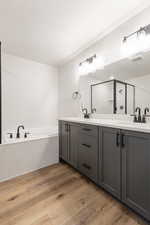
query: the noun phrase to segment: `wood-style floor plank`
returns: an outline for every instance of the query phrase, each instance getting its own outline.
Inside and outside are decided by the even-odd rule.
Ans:
[[[0,183],[0,225],[140,225],[145,225],[147,223],[105,192],[66,164],[57,164],[16,178],[5,182]]]

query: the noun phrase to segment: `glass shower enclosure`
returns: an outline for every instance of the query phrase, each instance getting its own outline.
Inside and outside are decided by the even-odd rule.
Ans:
[[[91,112],[95,111],[96,113],[101,114],[131,114],[134,112],[135,108],[135,86],[131,84],[121,81],[115,79],[107,81],[91,85]]]

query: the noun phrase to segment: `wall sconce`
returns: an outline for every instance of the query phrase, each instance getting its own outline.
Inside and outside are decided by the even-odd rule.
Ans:
[[[92,56],[88,58],[81,62],[80,61],[79,68],[79,75],[82,76],[87,75],[91,73],[93,73],[100,69],[104,69],[104,59],[103,61],[102,57],[97,57],[96,53],[95,55]]]
[[[122,49],[122,53],[124,57],[129,57],[137,54],[143,52],[148,51],[150,48],[150,23],[148,26],[142,27],[138,30],[128,35],[123,38]]]

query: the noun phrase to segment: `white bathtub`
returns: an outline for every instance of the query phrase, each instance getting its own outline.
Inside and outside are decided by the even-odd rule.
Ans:
[[[17,139],[15,134],[13,139],[7,138],[3,139],[3,144],[0,145],[0,182],[3,181],[8,180],[17,176],[22,175],[29,172],[57,163],[58,163],[59,159],[58,148],[58,134],[57,129],[50,129],[46,130],[40,129],[29,129],[30,134],[28,138],[24,138],[23,132],[20,139]],[[34,130],[35,132],[32,131]]]

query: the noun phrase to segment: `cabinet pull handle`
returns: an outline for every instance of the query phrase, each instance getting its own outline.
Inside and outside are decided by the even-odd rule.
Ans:
[[[81,144],[84,146],[88,148],[90,148],[92,146],[87,144]]]
[[[89,128],[83,128],[84,131],[91,131],[91,129]]]
[[[125,135],[123,133],[121,136],[121,146],[124,147],[125,147]]]
[[[81,164],[84,165],[82,166],[89,170],[91,169],[91,166],[90,166],[85,163]]]
[[[116,146],[119,147],[120,145],[120,134],[121,133],[117,132],[116,137]]]
[[[70,126],[69,128],[69,124],[65,124],[65,131],[68,132],[69,132]]]

